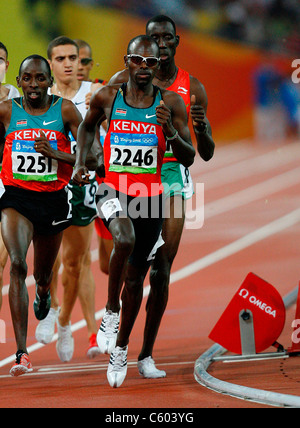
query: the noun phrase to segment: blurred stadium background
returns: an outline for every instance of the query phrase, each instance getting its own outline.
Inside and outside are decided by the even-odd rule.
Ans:
[[[177,64],[186,69],[204,84],[209,98],[208,116],[213,127],[216,144],[248,138],[267,144],[280,140],[299,137],[300,105],[300,84],[292,83],[292,61],[300,57],[300,0],[107,0],[9,0],[1,0],[2,12],[1,35],[0,39],[8,48],[10,65],[5,81],[14,85],[20,62],[28,55],[35,53],[45,56],[48,42],[61,34],[86,40],[92,47],[95,64],[91,77],[108,80],[115,72],[123,68],[123,59],[129,39],[144,32],[146,20],[157,14],[167,14],[175,20],[181,40],[177,53]]]

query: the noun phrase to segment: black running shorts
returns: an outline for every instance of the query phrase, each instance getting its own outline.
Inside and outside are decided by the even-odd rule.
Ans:
[[[72,216],[71,213],[71,205],[69,201],[71,197],[67,188],[65,188],[55,192],[40,192],[28,190],[11,186],[5,186],[5,192],[0,200],[0,210],[7,208],[12,208],[28,219],[33,224],[35,233],[39,235],[55,235],[62,231],[71,225]]]
[[[164,217],[164,199],[163,195],[151,197],[132,197],[112,189],[104,183],[99,186],[96,196],[97,207],[98,213],[108,230],[110,224],[114,219],[124,215],[131,219],[135,232],[135,246],[133,252],[128,261],[133,265],[139,267],[146,267],[151,261],[149,257],[153,249],[159,238],[162,228]]]

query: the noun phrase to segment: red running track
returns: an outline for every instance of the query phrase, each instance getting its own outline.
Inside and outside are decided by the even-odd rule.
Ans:
[[[0,317],[6,324],[6,344],[0,344],[0,407],[14,407],[129,408],[210,408],[263,407],[257,404],[242,401],[215,393],[204,388],[195,381],[193,375],[195,360],[213,344],[208,336],[224,309],[249,272],[253,272],[275,286],[283,297],[299,284],[299,248],[300,220],[299,167],[300,147],[298,142],[280,142],[266,145],[250,141],[243,141],[216,148],[215,157],[207,164],[198,158],[191,169],[194,183],[205,183],[205,220],[202,228],[200,215],[197,225],[191,219],[188,224],[196,229],[185,229],[180,249],[173,268],[170,298],[156,344],[154,358],[159,368],[166,370],[168,378],[159,380],[147,380],[140,377],[137,370],[136,361],[141,345],[145,316],[145,299],[131,337],[129,348],[129,368],[127,377],[121,388],[114,390],[107,383],[106,372],[109,357],[103,356],[91,361],[86,359],[87,336],[78,302],[72,315],[75,344],[74,358],[70,363],[62,364],[57,357],[55,343],[44,346],[37,345],[34,336],[37,323],[33,311],[34,289],[32,280],[28,277],[28,290],[30,299],[28,345],[34,369],[33,373],[19,378],[13,378],[8,374],[16,351],[7,295],[8,287],[4,287],[3,305]],[[221,379],[250,386],[282,390],[299,395],[300,391],[299,380],[290,374],[288,367],[277,364],[270,373],[262,365],[259,375],[257,370],[245,370],[244,365],[233,369],[224,365],[215,368],[214,374]],[[96,297],[97,309],[99,317],[107,299],[107,277],[98,270],[96,234],[93,240],[93,271],[97,284]],[[286,327],[279,341],[286,347],[290,346],[291,326],[294,308],[288,314]],[[202,187],[198,185],[199,195],[194,197],[194,205],[201,200]],[[32,274],[32,250],[28,256],[29,274]],[[8,265],[5,271],[4,283],[9,284]],[[18,396],[22,390],[22,399]]]

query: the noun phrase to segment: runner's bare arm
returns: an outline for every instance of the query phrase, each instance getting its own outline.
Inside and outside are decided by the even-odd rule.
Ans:
[[[92,145],[92,150],[94,151],[97,161],[97,165],[95,169],[96,172],[99,177],[105,177],[104,158],[104,154],[102,145],[100,139],[100,127],[99,122],[96,128],[96,134],[93,146]]]
[[[4,148],[5,138],[5,128],[2,122],[0,122],[0,165],[2,162]]]
[[[97,124],[106,119],[106,115],[104,110],[107,100],[106,98],[109,91],[106,86],[93,95],[90,102],[90,106],[84,120],[80,125],[78,131],[76,155],[76,161],[73,174],[73,181],[80,186],[88,183],[88,178],[87,176],[88,172],[85,166],[86,158],[92,147],[95,137]]]
[[[211,126],[206,116],[207,111],[208,101],[207,95],[204,87],[197,79],[191,76],[190,78],[191,88],[191,115],[193,123],[193,127],[195,134],[197,142],[197,148],[200,155],[203,160],[208,161],[213,157],[215,146],[215,144],[212,138],[212,131]]]
[[[0,163],[2,163],[2,158],[4,149],[5,139],[5,135],[6,131],[8,128],[10,123],[12,107],[12,101],[10,100],[0,103],[0,157]]]
[[[128,82],[129,76],[128,68],[118,72],[114,75],[111,78],[108,84],[108,85],[121,84],[125,82]]]
[[[85,99],[86,109],[88,109],[89,108],[90,100],[94,92],[99,89],[103,87],[104,85],[100,83],[93,83],[91,87],[91,91],[90,92],[86,94]]]
[[[74,103],[68,100],[64,99],[62,105],[62,111],[63,119],[66,129],[71,132],[75,141],[77,141],[78,131],[79,126],[82,121],[82,117],[79,111],[74,104]],[[76,154],[65,154],[60,152],[55,154],[58,156],[56,160],[61,160],[69,163],[74,166],[76,161]],[[88,169],[93,170],[97,169],[97,159],[94,153],[90,152],[86,159],[86,165]]]
[[[157,121],[161,124],[164,132],[167,139],[167,143],[171,144],[173,153],[179,162],[186,167],[190,166],[194,163],[195,151],[192,144],[191,137],[188,125],[188,119],[184,102],[181,96],[180,96],[174,92],[168,91],[163,91],[163,100],[160,105],[156,108]]]

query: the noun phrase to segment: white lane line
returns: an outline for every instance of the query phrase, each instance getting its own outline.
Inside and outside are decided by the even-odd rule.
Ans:
[[[300,222],[300,208],[299,208],[280,218],[254,231],[210,254],[194,262],[171,275],[171,284],[185,278],[228,257],[237,253],[269,237],[295,225]]]
[[[204,220],[233,210],[249,204],[250,203],[263,199],[267,199],[272,195],[291,187],[295,186],[299,182],[300,172],[300,168],[298,167],[294,169],[249,187],[214,201],[204,204]],[[189,221],[189,229],[198,229],[203,226],[203,222],[193,222]],[[195,213],[192,210],[188,210],[186,214],[187,219],[192,219]]]
[[[243,159],[249,158],[249,156],[255,155],[255,149],[252,143],[247,140],[242,140],[234,143],[224,145],[216,148],[214,156],[207,165],[202,159],[197,157],[197,161],[191,166],[190,170],[192,175],[195,175],[207,168],[220,168],[226,165],[241,161]]]
[[[235,182],[244,178],[249,178],[258,174],[263,174],[286,166],[291,163],[295,163],[296,159],[299,159],[300,155],[300,145],[298,144],[294,146],[289,146],[256,156],[256,157],[244,160],[233,165],[227,165],[222,168],[215,168],[211,167],[208,171],[196,176],[192,175],[194,183],[199,182],[205,183],[205,187],[209,190]]]
[[[59,367],[53,366],[46,369],[39,369],[36,371],[27,374],[21,377],[43,376],[46,375],[60,375],[64,374],[88,372],[103,371],[107,371],[108,362],[104,364],[99,364],[75,366],[71,366],[65,365],[63,368],[58,366]],[[156,363],[156,366],[160,366],[167,367],[174,366],[178,367],[182,366],[186,366],[188,365],[193,367],[195,362],[193,361],[181,361],[177,362],[175,361],[168,363]],[[128,361],[128,368],[137,367],[137,360],[133,361]],[[5,379],[12,378],[11,375],[1,375],[0,379]]]
[[[300,222],[300,209],[297,209],[282,217],[252,232],[237,240],[202,258],[171,274],[170,284],[173,284],[194,274],[206,268],[255,244]],[[72,333],[83,328],[86,324],[85,320],[82,320],[72,325]],[[16,355],[12,355],[0,361],[0,368],[14,361]],[[38,343],[28,347],[28,352],[31,353],[46,346]],[[96,319],[102,319],[105,310],[104,308],[96,313]],[[150,284],[144,288],[144,297],[148,297],[150,290]],[[57,341],[57,333],[53,338],[52,342]]]

